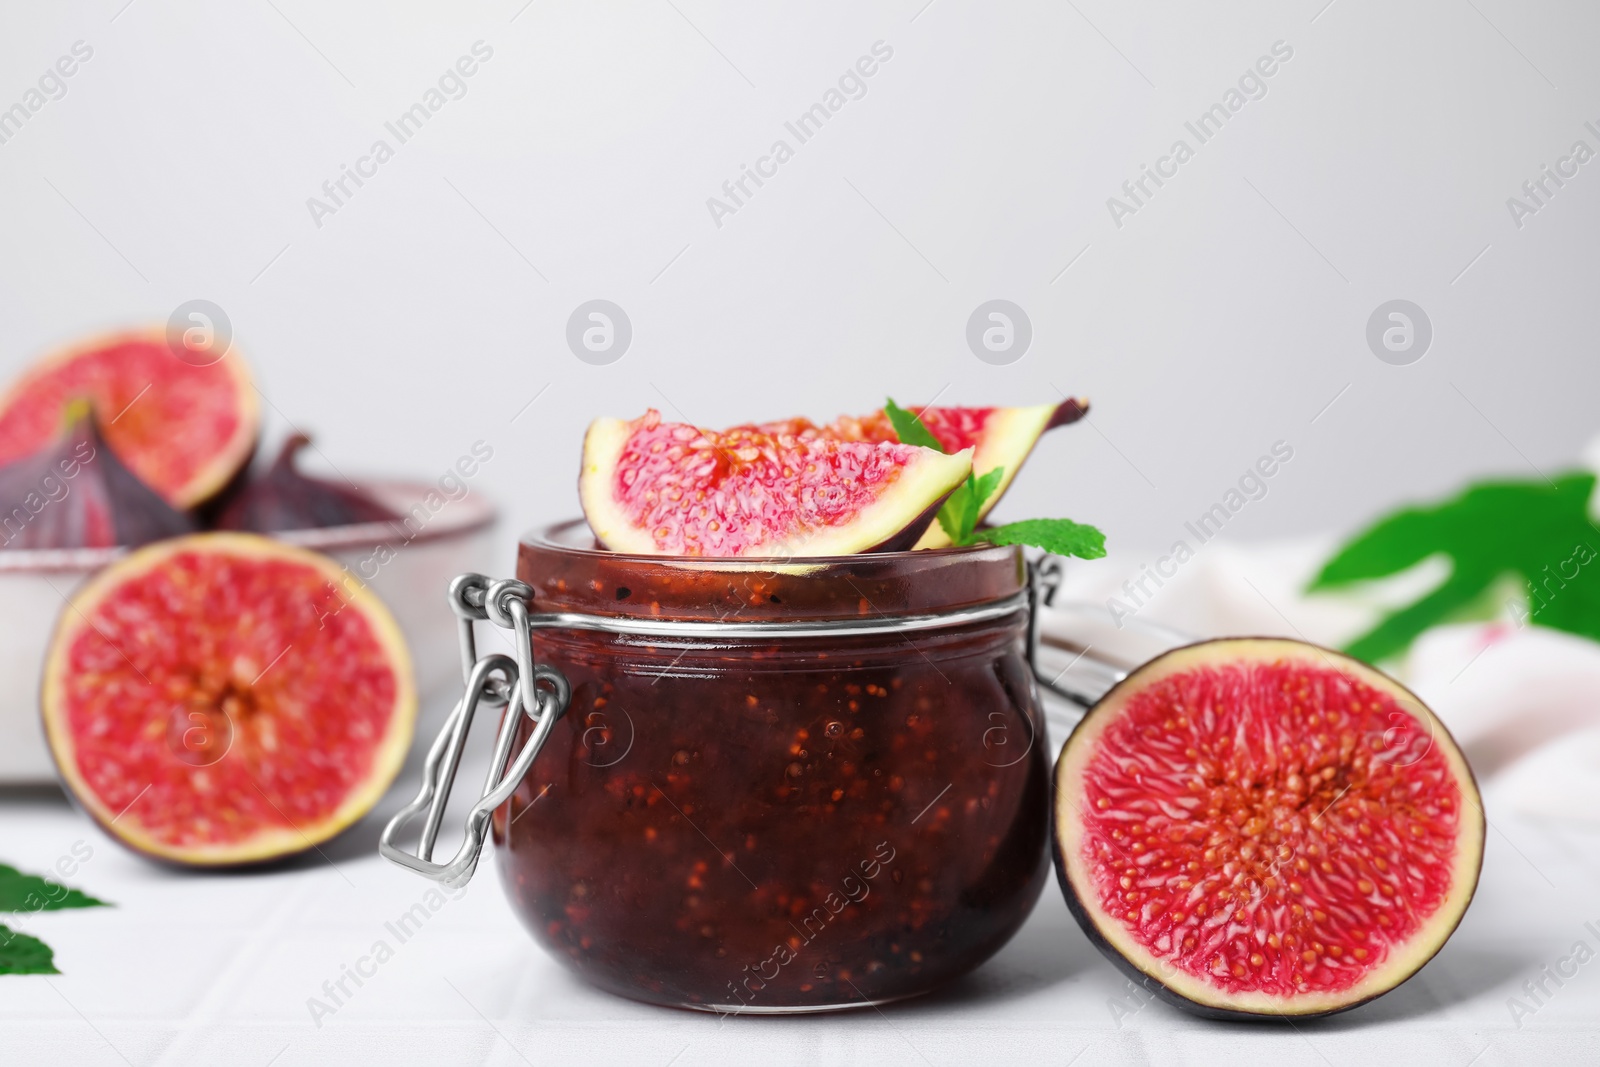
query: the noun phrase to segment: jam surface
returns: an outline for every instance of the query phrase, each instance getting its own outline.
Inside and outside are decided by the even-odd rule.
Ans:
[[[1044,885],[1048,774],[1043,733],[1022,654],[1023,612],[996,620],[920,633],[735,642],[618,636],[568,630],[536,632],[536,659],[561,669],[572,685],[572,703],[512,799],[496,813],[494,829],[506,890],[537,940],[590,981],[625,996],[669,1005],[748,1011],[841,1007],[914,995],[973,969],[999,949],[1026,918]],[[537,607],[580,610],[632,600],[647,618],[675,614],[679,595],[704,604],[704,572],[676,576],[658,560],[632,573],[626,558],[591,574],[558,553],[530,552],[525,544],[520,577],[535,587]],[[775,575],[746,571],[720,573],[727,597],[749,605],[735,619],[783,618],[783,599],[837,580],[833,573]],[[994,564],[1019,589],[1003,550],[991,550],[971,565]]]

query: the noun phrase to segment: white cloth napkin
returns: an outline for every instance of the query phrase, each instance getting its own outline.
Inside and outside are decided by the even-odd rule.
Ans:
[[[1537,818],[1574,820],[1600,827],[1600,643],[1538,626],[1519,626],[1509,604],[1495,621],[1437,627],[1421,637],[1400,663],[1388,668],[1435,711],[1464,749],[1482,785],[1519,814]],[[1165,552],[1119,552],[1092,563],[1069,562],[1059,598],[1101,605],[1121,615],[1127,625],[1153,622],[1203,637],[1234,635],[1290,636],[1336,648],[1372,625],[1386,608],[1408,602],[1435,585],[1445,574],[1447,563],[1433,559],[1404,574],[1352,594],[1306,596],[1303,589],[1338,544],[1330,537],[1254,544],[1211,542],[1182,563],[1165,562],[1160,587],[1149,575]]]

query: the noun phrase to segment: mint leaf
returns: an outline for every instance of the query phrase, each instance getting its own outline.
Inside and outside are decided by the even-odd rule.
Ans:
[[[1095,559],[1105,556],[1103,533],[1094,527],[1063,519],[1042,519],[1026,520],[980,531],[974,530],[984,505],[997,491],[1004,477],[1004,468],[998,466],[979,476],[969,472],[967,480],[950,494],[936,516],[941,527],[956,547],[986,542],[998,545],[1020,544],[1038,547],[1059,555]],[[902,409],[890,398],[886,398],[885,410],[901,442],[932,448],[943,453],[944,449],[915,413]]]
[[[994,494],[1003,476],[1003,468],[998,467],[977,478],[970,470],[966,481],[949,495],[937,514],[938,521],[954,546],[964,546],[973,543],[973,532],[984,502]]]
[[[1030,519],[981,530],[974,534],[974,542],[987,542],[997,545],[1025,545],[1040,548],[1057,555],[1091,559],[1105,557],[1104,534],[1094,526],[1075,522],[1068,519]]]
[[[941,511],[948,509],[951,513],[955,528],[955,532],[952,536],[953,545],[960,546],[969,543],[972,530],[976,522],[977,506],[975,502],[976,488],[976,480],[970,469],[966,481],[951,494]]]
[[[965,511],[962,516],[961,527],[963,534],[962,544],[971,543],[982,505],[994,494],[1004,475],[1004,467],[996,467],[976,478],[970,475],[967,484],[968,494],[964,502]]]
[[[1003,476],[1003,468],[997,467],[978,478],[970,471],[965,483],[952,492],[939,512],[940,524],[955,546],[962,546],[974,543],[973,534],[984,502],[994,494]]]
[[[945,452],[944,448],[925,426],[918,415],[901,408],[890,398],[886,398],[885,411],[889,418],[901,443],[930,448],[941,453]]]
[[[0,864],[0,912],[29,912],[102,906],[106,903],[76,890],[38,876],[26,874],[4,864]]]
[[[976,483],[976,502],[980,506],[990,498],[997,490],[1004,476],[1005,467],[998,466],[978,477]]]
[[[954,546],[966,545],[976,519],[977,505],[969,504],[977,487],[970,470],[966,482],[953,490],[935,516]],[[917,414],[900,407],[890,398],[886,398],[885,410],[901,443],[930,448],[943,454],[945,450],[942,445],[928,430]]]
[[[963,502],[969,491],[968,486],[964,483],[953,491],[936,514],[937,521],[954,546],[962,546],[961,516],[965,510]]]
[[[1592,565],[1600,553],[1600,533],[1587,515],[1596,482],[1594,474],[1581,472],[1562,475],[1554,481],[1489,481],[1472,484],[1454,498],[1432,506],[1405,508],[1388,515],[1357,535],[1329,560],[1308,588],[1313,593],[1398,574],[1431,556],[1449,557],[1452,572],[1442,585],[1415,602],[1391,614],[1345,647],[1351,655],[1374,662],[1399,655],[1429,627],[1470,615],[1505,575],[1515,575],[1524,584],[1530,608],[1525,621],[1600,640],[1600,566]]]
[[[0,974],[60,974],[53,962],[53,952],[48,945],[29,935],[13,931],[0,924]]]

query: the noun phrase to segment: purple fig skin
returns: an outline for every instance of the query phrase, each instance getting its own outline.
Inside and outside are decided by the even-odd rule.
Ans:
[[[0,469],[0,549],[65,549],[134,546],[194,531],[196,524],[190,516],[176,510],[123,465],[102,438],[92,411],[85,404],[74,416],[62,438],[38,452]]]
[[[333,527],[364,523],[399,521],[401,515],[354,487],[304,475],[295,468],[297,454],[311,442],[306,435],[297,433],[288,437],[270,468],[257,479],[247,481],[223,508],[217,517],[216,528],[264,533]]]
[[[954,488],[934,501],[896,534],[874,546],[861,550],[861,554],[906,551],[910,551],[935,519],[940,509],[954,490]]]
[[[1058,405],[1045,427],[1046,431],[1062,426],[1071,424],[1086,416],[1089,410],[1088,402],[1070,398]]]

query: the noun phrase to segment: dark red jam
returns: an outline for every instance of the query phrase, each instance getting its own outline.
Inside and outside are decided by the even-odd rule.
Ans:
[[[995,953],[1028,917],[1046,879],[1047,752],[1024,656],[1024,610],[998,619],[912,633],[773,639],[651,638],[570,630],[535,632],[536,660],[561,670],[573,686],[570,708],[493,827],[503,881],[536,940],[590,981],[617,994],[666,1005],[754,1012],[846,1007],[916,995],[971,970]],[[522,544],[517,575],[535,589],[535,608],[639,618],[772,622],[944,612],[1004,598],[1023,588],[1022,558],[1014,547],[856,556],[786,572],[723,561],[672,563],[579,548],[581,523]]]

